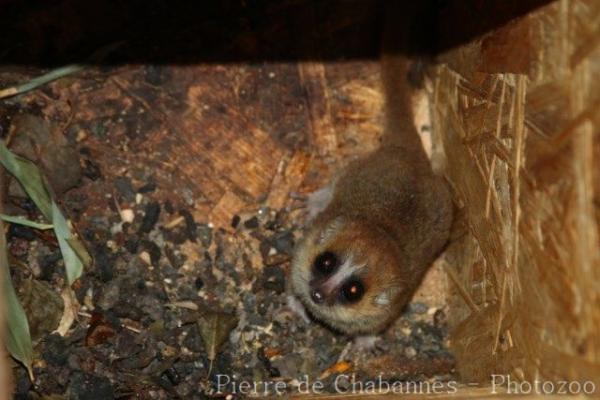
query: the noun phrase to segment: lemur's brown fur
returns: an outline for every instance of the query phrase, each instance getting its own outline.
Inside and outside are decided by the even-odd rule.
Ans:
[[[442,178],[434,175],[415,126],[411,98],[411,89],[407,77],[410,67],[408,57],[384,49],[382,60],[382,75],[386,98],[386,120],[380,148],[366,157],[350,163],[330,186],[329,203],[314,219],[296,249],[291,271],[290,284],[292,292],[315,317],[331,327],[351,335],[378,333],[397,317],[416,289],[428,268],[439,254],[448,240],[452,218],[452,204],[448,188]],[[359,301],[348,303],[338,301],[339,295],[336,291],[326,291],[322,303],[315,302],[310,291],[320,290],[320,286],[327,278],[315,278],[314,263],[318,256],[325,252],[335,254],[340,264],[339,268],[348,268],[363,284],[364,294]]]

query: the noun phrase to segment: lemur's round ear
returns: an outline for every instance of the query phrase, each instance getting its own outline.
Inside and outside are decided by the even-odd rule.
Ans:
[[[384,290],[375,297],[373,301],[375,305],[382,306],[386,306],[390,305],[394,297],[398,294],[403,290],[402,287],[394,287]]]
[[[340,217],[338,217],[333,220],[316,236],[315,241],[315,245],[320,245],[324,243],[332,236],[341,230],[344,225],[343,219]]]

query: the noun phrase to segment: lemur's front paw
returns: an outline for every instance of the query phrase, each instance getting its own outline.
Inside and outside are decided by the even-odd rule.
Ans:
[[[287,295],[287,305],[290,310],[295,314],[301,318],[306,324],[310,323],[310,319],[303,304],[293,295]]]
[[[374,350],[376,346],[377,341],[379,341],[380,337],[381,336],[373,335],[365,335],[361,336],[358,336],[354,338],[354,346],[359,350],[369,351],[370,350]]]
[[[297,202],[294,209],[304,209],[306,224],[310,223],[315,217],[327,208],[333,197],[334,184],[332,183],[324,187],[309,194],[304,194],[296,192],[290,193],[290,197]]]

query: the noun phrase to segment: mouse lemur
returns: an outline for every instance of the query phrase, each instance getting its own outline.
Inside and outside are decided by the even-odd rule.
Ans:
[[[386,53],[385,45],[382,60],[382,73],[386,99],[385,127],[379,149],[366,157],[352,162],[326,187],[311,195],[308,206],[312,219],[295,251],[289,282],[291,292],[315,318],[333,328],[350,335],[377,334],[396,319],[418,286],[428,268],[443,249],[448,239],[452,220],[452,203],[449,191],[444,180],[434,174],[414,124],[409,80],[410,61],[399,53]]]

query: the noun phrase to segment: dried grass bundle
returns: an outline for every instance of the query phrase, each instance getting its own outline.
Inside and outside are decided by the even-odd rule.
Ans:
[[[437,69],[433,94],[434,118],[438,140],[446,155],[446,173],[463,210],[466,233],[448,252],[450,275],[455,284],[451,307],[453,336],[452,341],[463,380],[489,382],[489,374],[510,374],[517,379],[579,380],[596,379],[600,374],[600,246],[598,229],[600,212],[600,141],[598,135],[600,120],[600,3],[592,0],[561,0],[538,10],[444,56],[445,65]]]

